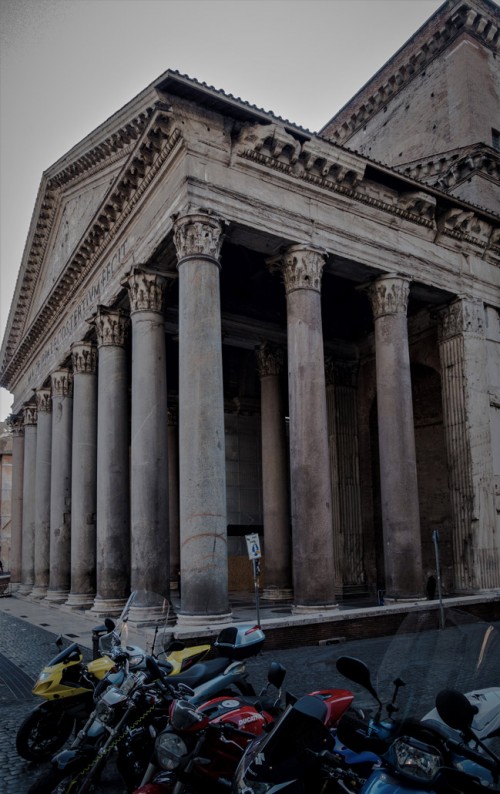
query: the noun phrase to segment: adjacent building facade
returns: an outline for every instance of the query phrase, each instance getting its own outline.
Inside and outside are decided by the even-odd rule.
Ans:
[[[446,592],[476,593],[500,587],[500,389],[499,10],[491,0],[448,1],[318,135],[179,74],[168,71],[49,169],[43,176],[2,350],[0,383],[14,393],[11,569],[21,594],[103,613],[118,610],[132,587],[163,592],[181,584],[180,623],[230,619],[229,592],[250,581],[244,534],[262,534],[264,596],[293,599],[296,612],[334,607],[347,590],[378,589],[397,599],[421,597],[435,568],[434,532],[438,530],[442,581]]]

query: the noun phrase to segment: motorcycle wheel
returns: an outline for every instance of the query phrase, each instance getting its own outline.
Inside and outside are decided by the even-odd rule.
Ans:
[[[29,714],[22,723],[16,736],[16,749],[19,755],[29,761],[36,762],[41,762],[49,760],[64,744],[70,736],[74,725],[74,718],[62,711],[37,709]]]
[[[68,776],[68,772],[58,769],[51,769],[42,777],[33,784],[28,790],[28,794],[70,794],[74,780]]]

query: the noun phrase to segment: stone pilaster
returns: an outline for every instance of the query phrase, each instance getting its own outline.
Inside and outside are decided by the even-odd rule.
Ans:
[[[73,434],[71,475],[72,504],[71,519],[71,586],[66,606],[80,609],[92,607],[95,595],[96,561],[96,503],[97,479],[96,475],[97,455],[97,351],[94,343],[86,341],[72,344],[73,392]]]
[[[409,280],[395,275],[383,275],[369,287],[375,330],[377,401],[381,491],[386,595],[391,598],[412,598],[422,596],[424,589],[424,573],[422,569],[421,539],[411,381],[407,321],[407,308],[410,286]]]
[[[26,596],[30,594],[33,588],[34,580],[34,554],[35,532],[35,501],[36,467],[37,415],[36,405],[25,405],[23,410],[24,426],[24,455],[23,478],[23,496],[21,562],[21,585],[19,589],[20,595]]]
[[[493,458],[485,331],[485,314],[482,302],[459,298],[440,313],[439,340],[442,380],[443,411],[453,516],[453,551],[454,589],[458,592],[473,592],[496,589],[500,580],[500,519],[495,511],[493,472]]]
[[[55,603],[65,603],[70,589],[71,551],[71,478],[73,409],[72,388],[72,372],[65,367],[53,372],[51,378],[52,400],[52,438],[51,461],[50,514],[50,576],[46,599]]]
[[[180,527],[179,504],[179,457],[177,407],[175,411],[171,406],[168,411],[168,479],[169,485],[168,489],[169,497],[169,541],[170,563],[170,590],[178,590],[180,574]]]
[[[285,422],[280,377],[283,366],[283,350],[264,342],[256,350],[258,370],[261,384],[261,419],[262,465],[264,541],[265,588],[263,598],[275,600],[286,599],[292,597],[291,546],[290,519],[288,505],[286,442]]]
[[[18,591],[21,581],[21,560],[22,538],[23,506],[24,446],[23,416],[10,415],[7,420],[12,436],[13,443],[12,452],[11,531],[11,550],[10,554],[11,584],[12,590]]]
[[[96,597],[92,611],[104,615],[120,612],[125,602],[129,588],[130,547],[129,480],[129,420],[127,366],[125,343],[128,318],[123,312],[99,307],[95,320],[98,349],[97,493],[96,546]]]
[[[219,259],[222,242],[222,222],[204,211],[176,218],[174,225],[174,241],[177,248],[179,279],[179,398],[180,502],[181,546],[181,604],[180,623],[199,622],[200,618],[210,622],[225,622],[230,618],[228,594],[225,450],[219,271]]]
[[[131,510],[131,588],[149,590],[169,597],[168,461],[166,347],[163,314],[163,296],[165,281],[160,275],[136,269],[127,279],[130,303],[132,335]]]
[[[47,388],[40,388],[35,394],[37,409],[36,481],[35,486],[35,534],[34,557],[34,587],[30,596],[41,599],[46,596],[49,583],[50,557],[50,504],[51,482],[52,412],[51,390]]]
[[[334,577],[335,572],[332,521],[332,501],[321,309],[321,278],[325,260],[323,254],[314,247],[297,245],[289,247],[277,263],[283,275],[287,299],[287,316],[290,434],[290,477],[293,548],[293,569],[295,610],[300,611],[311,611],[335,606]]]

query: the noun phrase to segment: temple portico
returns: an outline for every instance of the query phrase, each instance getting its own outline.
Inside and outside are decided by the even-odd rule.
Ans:
[[[103,616],[119,613],[132,589],[159,591],[168,601],[172,588],[180,588],[179,626],[224,625],[231,621],[230,593],[253,590],[253,570],[244,536],[257,533],[263,553],[260,581],[262,599],[291,602],[295,613],[308,615],[335,609],[350,592],[372,598],[419,599],[437,570],[433,535],[437,531],[444,593],[474,594],[497,589],[500,582],[500,221],[495,209],[469,204],[440,181],[417,178],[426,156],[407,168],[385,165],[342,145],[382,110],[366,93],[318,135],[174,72],[166,72],[44,174],[0,361],[0,383],[13,392],[12,580],[20,595]],[[419,32],[418,42],[432,41],[437,61],[455,40],[472,34],[459,6],[450,39],[435,41],[432,24]],[[485,0],[467,0],[486,21],[472,31],[490,59],[490,4]],[[474,179],[495,182],[495,171],[481,167]],[[416,87],[398,60],[399,78]],[[444,26],[451,9],[437,12]],[[394,74],[386,67],[386,87]]]

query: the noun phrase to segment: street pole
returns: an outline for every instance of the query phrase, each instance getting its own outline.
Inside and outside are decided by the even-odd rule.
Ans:
[[[256,606],[257,624],[260,628],[260,616],[259,593],[259,586],[260,564],[260,559],[253,559],[254,575],[254,582],[255,594]]]
[[[441,576],[440,567],[439,554],[439,550],[438,545],[440,540],[439,531],[437,530],[433,530],[432,535],[432,539],[434,546],[435,554],[436,576],[438,593],[438,597],[440,605],[440,618],[441,628],[444,629],[444,612],[442,598]]]

